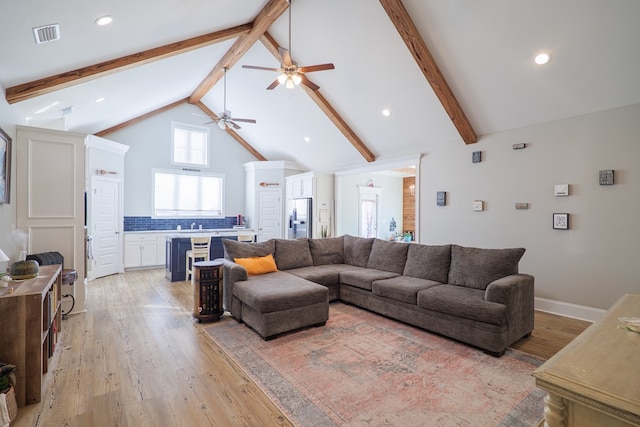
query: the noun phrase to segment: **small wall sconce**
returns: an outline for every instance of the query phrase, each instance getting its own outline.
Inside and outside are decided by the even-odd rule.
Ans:
[[[415,194],[415,186],[416,185],[412,184],[409,187],[410,193],[413,197]]]

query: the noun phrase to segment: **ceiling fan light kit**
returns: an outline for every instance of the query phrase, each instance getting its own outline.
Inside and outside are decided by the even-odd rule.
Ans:
[[[286,88],[291,89],[298,85],[303,84],[312,90],[318,90],[319,86],[304,77],[304,73],[335,69],[333,63],[320,64],[303,67],[299,67],[291,58],[291,5],[294,0],[287,0],[288,6],[289,30],[289,49],[285,49],[281,47],[278,49],[281,61],[281,68],[276,68],[246,65],[241,66],[244,68],[279,72],[280,74],[274,82],[266,88],[270,91],[279,85],[284,85]]]

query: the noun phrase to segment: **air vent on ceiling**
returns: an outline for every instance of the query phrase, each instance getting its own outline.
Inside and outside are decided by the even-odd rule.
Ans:
[[[73,112],[73,105],[69,106],[59,109],[59,113],[61,117],[63,117]]]
[[[52,24],[33,28],[34,35],[36,43],[40,44],[60,39],[59,24]]]

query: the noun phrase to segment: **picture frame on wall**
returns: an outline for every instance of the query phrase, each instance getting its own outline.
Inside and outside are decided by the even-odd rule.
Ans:
[[[0,204],[8,204],[10,200],[11,154],[11,145],[12,141],[8,134],[0,128]]]
[[[553,216],[553,229],[562,230],[568,230],[569,228],[569,214],[567,213],[554,213]]]

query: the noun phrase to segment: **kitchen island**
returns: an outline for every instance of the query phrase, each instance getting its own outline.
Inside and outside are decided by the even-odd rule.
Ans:
[[[172,282],[186,280],[186,252],[191,249],[191,237],[211,237],[210,256],[210,260],[224,257],[224,251],[222,243],[222,238],[237,240],[238,236],[250,234],[254,235],[255,241],[255,232],[251,229],[218,229],[214,230],[191,230],[177,231],[166,236],[165,277]]]

